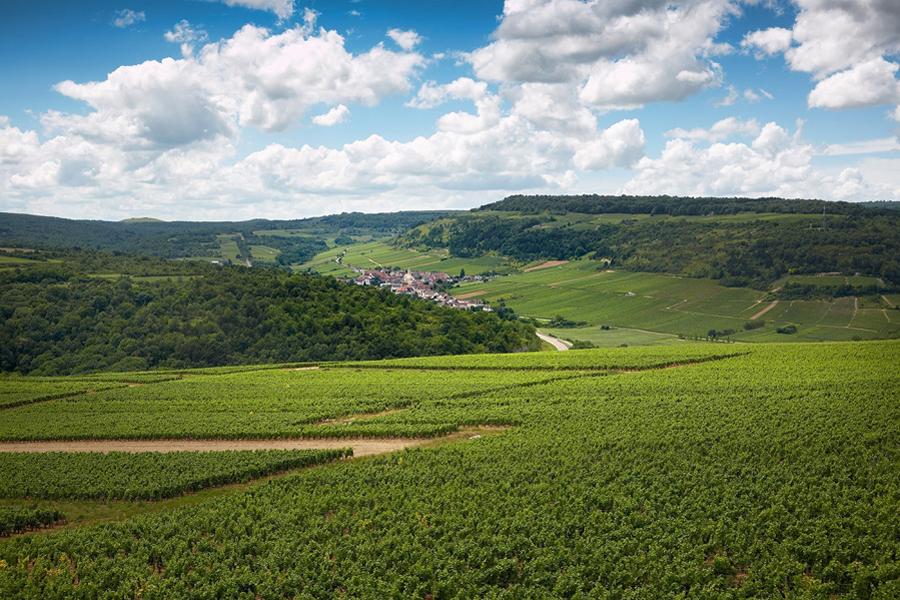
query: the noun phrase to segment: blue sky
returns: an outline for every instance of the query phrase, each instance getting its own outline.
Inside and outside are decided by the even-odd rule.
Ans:
[[[140,215],[200,219],[303,216],[347,210],[387,210],[475,206],[512,193],[617,193],[817,197],[843,200],[900,199],[897,60],[900,49],[900,10],[887,0],[806,0],[786,1],[688,0],[677,2],[538,0],[426,2],[377,1],[203,0],[176,2],[57,2],[51,11],[38,3],[8,0],[0,11],[0,116],[0,210],[114,219]]]

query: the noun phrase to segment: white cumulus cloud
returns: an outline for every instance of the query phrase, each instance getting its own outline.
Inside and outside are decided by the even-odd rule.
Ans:
[[[716,141],[726,139],[712,134],[711,130],[696,130],[696,134],[678,135],[667,143],[659,158],[643,157],[636,164],[634,177],[623,186],[622,192],[640,194],[664,194],[700,196],[773,196],[845,200],[900,199],[900,186],[885,185],[865,176],[851,166],[836,172],[815,168],[812,159],[817,154],[812,145],[803,141],[799,130],[791,132],[771,121],[762,126],[749,143]],[[725,130],[740,129],[747,135],[754,127],[738,122],[725,126]]]
[[[229,6],[239,6],[264,11],[272,12],[282,20],[285,20],[291,17],[294,11],[294,0],[220,0],[225,4]]]
[[[312,117],[312,122],[317,125],[321,126],[330,127],[338,124],[344,122],[351,112],[345,104],[339,104],[325,113]]]
[[[772,28],[748,33],[742,41],[742,48],[754,50],[758,58],[782,52],[791,70],[809,73],[817,83],[808,96],[808,106],[815,108],[840,109],[893,103],[897,101],[896,75],[898,64],[892,61],[900,51],[900,3],[895,0],[793,0],[799,10],[792,29]]]
[[[885,60],[881,57],[876,57],[844,71],[838,72],[819,82],[808,96],[809,107],[835,109],[862,107],[900,102],[900,84],[895,77],[900,65]]]
[[[792,30],[779,27],[772,27],[747,33],[741,41],[741,47],[745,49],[754,51],[758,58],[785,52],[791,47],[793,36]]]
[[[406,51],[410,51],[417,46],[421,42],[421,38],[418,33],[413,30],[402,30],[394,28],[387,31],[387,36],[391,38],[399,47]]]
[[[88,114],[50,115],[48,121],[56,130],[68,129],[86,137],[127,139],[130,145],[180,145],[221,135],[231,135],[241,126],[251,125],[266,131],[282,130],[294,123],[312,106],[354,103],[373,105],[385,96],[407,91],[411,80],[424,60],[419,54],[393,52],[378,45],[358,55],[345,49],[343,36],[323,28],[314,34],[306,26],[298,26],[276,34],[248,24],[229,38],[186,53],[183,59],[167,59],[120,67],[109,74],[105,80],[85,83],[65,81],[56,85],[57,92],[86,103],[94,110]],[[167,39],[188,44],[200,36],[186,21],[167,33]]]
[[[501,22],[491,43],[470,53],[467,58],[481,79],[506,83],[569,83],[580,87],[580,99],[584,104],[600,109],[628,108],[662,100],[678,100],[721,81],[721,68],[708,57],[731,50],[713,41],[727,16],[737,10],[729,0],[704,0],[676,2],[619,2],[568,0],[506,1]]]
[[[743,120],[733,117],[728,117],[713,124],[709,129],[699,128],[690,129],[676,128],[665,132],[666,137],[690,140],[699,140],[713,142],[719,142],[734,137],[756,137],[760,131],[760,127],[756,119]]]

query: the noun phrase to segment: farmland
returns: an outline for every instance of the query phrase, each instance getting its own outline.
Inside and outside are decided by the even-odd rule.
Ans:
[[[378,457],[328,463],[277,476],[263,484],[155,502],[118,500],[112,523],[40,531],[0,542],[0,594],[4,597],[91,597],[101,590],[117,596],[231,595],[236,589],[251,597],[482,597],[486,596],[739,597],[807,596],[894,597],[900,584],[897,512],[900,507],[900,407],[897,402],[898,342],[727,345],[682,343],[654,347],[508,355],[412,358],[361,363],[320,363],[316,369],[291,365],[177,372],[178,379],[146,383],[3,409],[2,439],[261,436],[268,432],[296,436],[331,436],[438,435],[431,445]],[[59,460],[54,469],[17,471],[37,489],[71,490],[92,461],[108,467],[94,485],[116,490],[106,473],[127,473],[142,461],[189,460],[174,452],[169,460],[141,455],[7,455],[22,465]],[[0,515],[33,510],[35,523],[50,524],[67,511],[102,512],[105,500],[3,499]],[[441,432],[483,425],[505,426],[505,430],[442,441]],[[66,461],[83,466],[66,475]]]
[[[401,248],[390,245],[386,239],[364,243],[341,246],[337,246],[315,256],[312,260],[297,267],[303,269],[309,268],[326,275],[348,275],[353,273],[349,266],[365,269],[388,267],[424,271],[438,271],[456,275],[462,270],[471,276],[489,272],[512,272],[515,264],[498,256],[487,255],[475,258],[460,258],[451,256],[445,251],[438,250],[423,252],[407,248]],[[340,264],[336,259],[341,256]]]
[[[6,453],[0,454],[0,498],[79,499],[155,499],[177,495],[203,488],[257,478],[272,473],[317,464],[344,457],[349,452],[340,450],[262,450],[250,451],[147,453]]]
[[[452,291],[459,295],[479,292],[478,298],[495,303],[504,302],[519,314],[547,321],[558,315],[586,324],[585,328],[555,329],[552,333],[568,338],[596,341],[603,345],[613,345],[613,341],[624,343],[668,343],[672,340],[652,333],[690,336],[706,336],[709,330],[734,330],[733,338],[748,341],[809,341],[865,339],[900,336],[900,314],[881,301],[868,308],[861,308],[854,297],[827,299],[782,301],[760,316],[769,303],[766,291],[735,287],[725,287],[710,280],[687,278],[671,275],[608,270],[592,261],[582,260],[548,268],[497,278],[489,282],[475,282],[459,286]],[[778,334],[776,328],[793,323],[799,328],[797,334],[790,336]],[[756,315],[767,323],[758,329],[744,330],[743,326]],[[620,328],[616,337],[608,331],[597,330],[602,324]],[[647,330],[651,333],[637,331],[630,335],[628,329]]]

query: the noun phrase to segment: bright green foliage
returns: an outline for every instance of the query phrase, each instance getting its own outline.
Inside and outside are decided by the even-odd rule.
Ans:
[[[188,508],[142,516],[120,523],[0,542],[0,598],[112,597],[388,597],[813,598],[897,598],[900,587],[898,551],[900,498],[900,371],[900,343],[872,342],[854,344],[706,345],[572,352],[573,360],[623,368],[687,362],[710,349],[743,351],[737,356],[670,368],[633,371],[570,371],[569,377],[543,383],[517,380],[533,371],[409,370],[423,378],[422,395],[402,411],[374,417],[372,423],[503,422],[519,424],[503,433],[361,461],[343,461]],[[496,375],[498,385],[479,393],[439,396],[426,393],[442,376],[447,382],[480,374]],[[345,382],[349,372],[338,368],[321,374]],[[500,367],[504,357],[483,357]]]
[[[429,398],[449,398],[558,377],[545,371],[521,375],[488,372],[448,377],[437,371],[424,373],[407,370],[381,369],[264,370],[216,375],[188,376],[180,380],[119,389],[23,407],[5,412],[0,420],[0,440],[114,438],[180,438],[369,437],[427,437],[444,434],[457,429],[452,422],[380,425],[364,418],[346,420],[341,417],[405,408]]]
[[[368,287],[349,285],[329,277],[241,267],[203,268],[202,277],[154,282],[85,277],[85,269],[94,262],[90,253],[66,253],[66,268],[46,266],[0,272],[0,370],[36,375],[81,374],[97,371],[139,371],[151,368],[179,369],[239,364],[336,360],[354,360],[477,352],[508,352],[535,349],[539,346],[531,325],[502,319],[494,313],[456,310],[427,301]],[[173,273],[182,267],[171,261]]]
[[[0,507],[0,537],[22,532],[54,524],[64,518],[58,511],[45,509],[21,507]],[[0,571],[4,568],[2,560],[0,558]]]
[[[117,387],[114,383],[102,382],[98,380],[92,381],[84,381],[60,379],[35,380],[31,378],[11,377],[0,377],[0,409],[10,408],[27,404],[82,394],[88,391],[95,391]]]
[[[350,449],[338,450],[261,450],[253,451],[110,453],[0,453],[0,498],[59,499],[159,499],[214,486],[244,481],[277,472],[322,463],[352,455]]]

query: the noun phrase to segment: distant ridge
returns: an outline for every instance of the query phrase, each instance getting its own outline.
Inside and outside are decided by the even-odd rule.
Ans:
[[[123,219],[118,222],[125,223],[162,223],[166,221],[156,218],[150,217],[134,217]]]
[[[587,194],[583,195],[511,195],[499,201],[483,205],[474,211],[507,211],[527,213],[554,212],[572,212],[590,214],[665,214],[674,216],[697,215],[724,215],[746,213],[817,214],[824,212],[830,215],[895,214],[893,203],[874,202],[856,203],[810,199],[790,199],[774,197],[752,198],[730,197],[713,197],[610,195]]]

